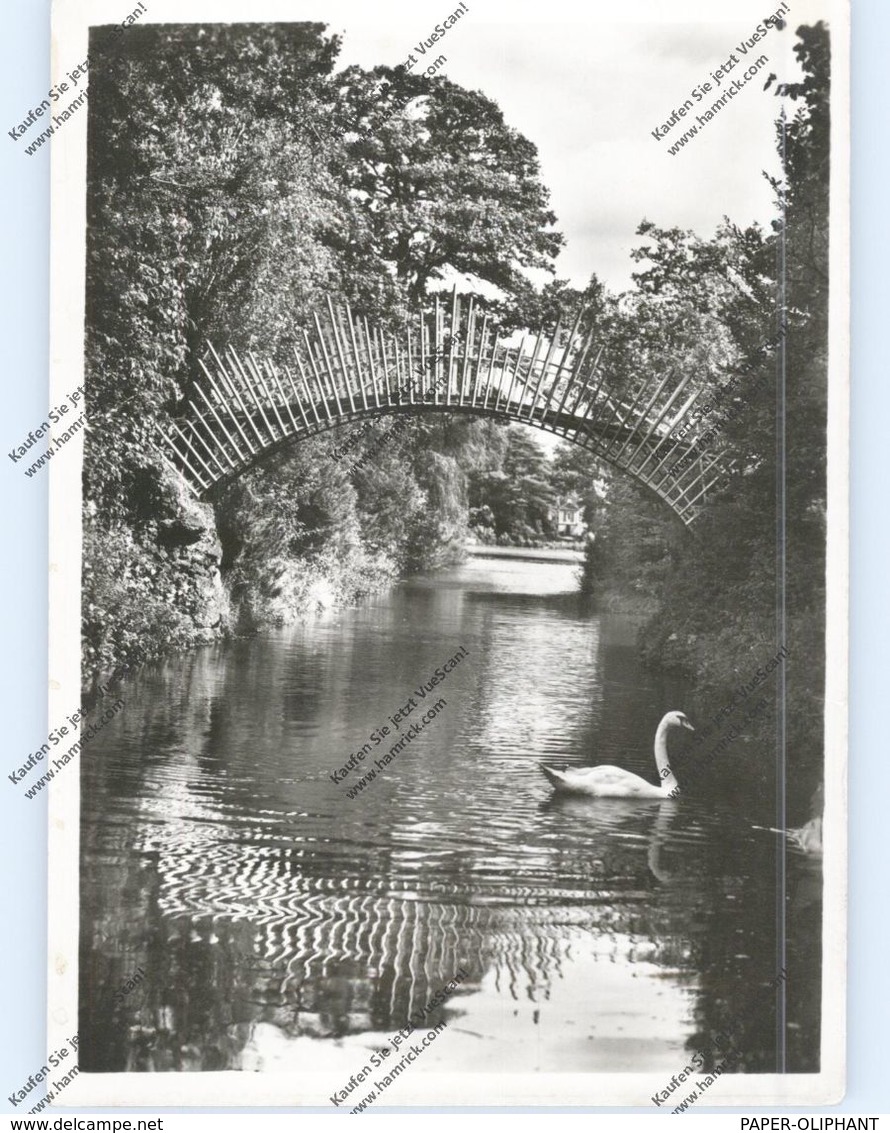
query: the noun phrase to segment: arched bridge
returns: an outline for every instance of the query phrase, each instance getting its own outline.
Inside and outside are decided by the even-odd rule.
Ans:
[[[437,299],[432,309],[419,312],[403,333],[388,332],[354,315],[348,304],[328,301],[326,317],[314,316],[312,329],[303,329],[293,347],[293,363],[280,364],[228,349],[222,356],[210,347],[212,366],[201,363],[207,387],[199,384],[186,416],[160,429],[163,456],[203,499],[278,449],[341,424],[383,414],[445,411],[487,415],[542,428],[578,444],[655,492],[688,525],[696,518],[708,496],[731,472],[721,456],[678,436],[702,390],[688,391],[689,378],[641,376],[633,389],[619,393],[609,388],[593,334],[579,335],[583,308],[570,329],[558,322],[551,335],[524,336],[518,344],[503,340],[487,314],[454,293],[449,306]]]

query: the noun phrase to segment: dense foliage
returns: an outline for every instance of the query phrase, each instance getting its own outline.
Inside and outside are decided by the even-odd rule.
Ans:
[[[709,392],[722,394],[720,417],[728,451],[739,472],[723,494],[709,499],[705,514],[686,532],[634,487],[609,479],[608,502],[586,565],[586,583],[595,592],[632,594],[646,588],[659,608],[642,637],[647,657],[654,663],[682,668],[695,679],[700,710],[720,704],[784,643],[789,648],[785,704],[791,805],[803,818],[822,773],[824,652],[828,268],[829,40],[825,25],[799,29],[796,49],[805,79],[778,91],[796,107],[793,117],[778,122],[778,147],[783,159],[783,179],[774,181],[777,218],[770,233],[725,224],[711,241],[646,222],[638,230],[648,240],[634,255],[640,265],[632,307],[646,323],[632,332],[638,349],[643,334],[675,364],[692,365],[686,334],[690,318],[701,335],[697,363]],[[771,767],[778,721],[772,707],[750,731],[764,753],[763,774]],[[744,381],[729,394],[725,383],[734,372],[745,372]],[[783,329],[786,349],[762,349]]]
[[[541,542],[553,537],[555,533],[552,509],[556,498],[550,478],[550,465],[543,450],[527,428],[518,425],[504,430],[489,424],[490,447],[488,461],[470,477],[469,510],[470,528],[480,540],[520,545]]]
[[[208,341],[275,355],[328,293],[345,295],[361,315],[396,323],[449,270],[508,289],[522,287],[521,267],[547,268],[560,243],[532,144],[506,125],[496,104],[443,78],[421,80],[384,69],[334,71],[340,42],[319,24],[165,25],[136,27],[117,39],[101,28],[93,30],[88,157],[87,393],[90,425],[84,470],[85,522],[84,674],[207,639],[231,625],[244,628],[290,619],[311,609],[354,597],[402,571],[442,561],[462,545],[466,519],[466,473],[483,457],[475,422],[413,422],[397,444],[386,441],[387,424],[377,425],[361,445],[375,456],[356,469],[333,460],[328,443],[316,442],[243,479],[215,509],[190,503],[156,456],[156,424],[181,412],[194,393]]]

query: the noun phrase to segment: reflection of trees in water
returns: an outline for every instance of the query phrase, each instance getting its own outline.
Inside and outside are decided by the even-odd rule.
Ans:
[[[782,1073],[781,1049],[785,1047],[784,1072],[801,1073],[819,1070],[821,999],[821,864],[788,854],[784,926],[778,917],[776,880],[766,867],[776,862],[775,839],[760,837],[763,867],[753,874],[736,867],[731,901],[714,883],[703,907],[706,914],[699,933],[700,945],[701,988],[695,1011],[697,1029],[687,1042],[688,1049],[709,1052],[709,1064],[720,1060],[718,1036],[728,1032],[739,1055],[738,1070],[753,1073]],[[737,840],[714,851],[726,859],[723,868],[732,876],[731,854],[740,847]],[[784,965],[788,982],[775,991],[770,986]],[[785,1027],[779,1026],[779,1000],[785,1001]],[[783,931],[785,940],[784,958],[779,955]]]
[[[223,842],[204,800],[183,788],[175,821],[142,824],[136,847],[127,844],[124,825],[92,832],[90,849],[104,880],[89,891],[104,894],[102,908],[83,911],[91,930],[82,971],[82,1065],[89,1070],[209,1070],[236,1067],[257,1023],[273,1024],[286,1037],[336,1038],[398,1029],[463,967],[470,973],[460,995],[487,979],[501,995],[542,1004],[579,949],[606,963],[654,964],[695,988],[698,1029],[689,1046],[706,1048],[758,982],[772,979],[772,894],[735,838],[703,840],[691,853],[677,843],[691,822],[689,810],[674,801],[645,806],[614,800],[553,800],[541,810],[562,826],[583,821],[588,833],[582,848],[556,841],[518,886],[480,875],[472,854],[459,854],[409,879],[387,854],[376,876],[348,875],[342,861],[306,844],[267,844],[271,832],[259,824],[253,837],[240,826],[237,842]],[[766,1011],[749,1013],[737,1044],[749,1071],[771,1068],[775,1041],[772,1011],[765,1000]],[[115,1006],[113,992],[139,963],[147,970],[143,988]],[[433,1022],[461,1007],[459,997],[433,1015]],[[769,939],[752,946],[752,920]],[[119,902],[134,913],[131,923],[120,919]]]
[[[328,1004],[323,1018],[310,1024],[312,1032],[337,1035],[401,1025],[462,967],[478,980],[491,971],[498,988],[515,998],[544,998],[579,936],[594,933],[602,940],[598,952],[615,957],[629,933],[635,942],[631,959],[655,959],[661,947],[654,924],[637,940],[646,911],[627,902],[627,892],[610,894],[605,877],[602,890],[553,891],[497,886],[486,900],[481,890],[459,883],[412,883],[396,879],[308,877],[300,874],[297,857],[275,848],[223,846],[207,858],[199,872],[183,868],[167,876],[158,901],[167,918],[190,917],[219,929],[223,921],[250,916],[257,972],[263,973],[268,1005]],[[295,1019],[287,1029],[294,1034],[305,1032]]]
[[[431,881],[426,892],[397,880],[302,876],[299,852],[283,847],[217,844],[208,830],[206,845],[185,847],[163,828],[142,847],[142,864],[111,866],[122,884],[111,889],[148,913],[152,924],[146,940],[133,939],[113,907],[93,920],[94,937],[82,975],[85,1069],[177,1070],[226,1068],[236,1062],[256,1022],[272,1023],[288,1036],[332,1037],[398,1029],[463,967],[470,973],[461,994],[489,976],[497,990],[515,1000],[545,1001],[574,948],[582,944],[604,962],[675,964],[687,946],[670,934],[667,916],[654,915],[639,879],[618,868],[618,882],[602,877],[588,891],[497,886],[487,900],[465,884]],[[143,998],[114,1007],[109,998],[123,969],[141,962],[147,971]],[[434,1022],[460,1004],[457,997],[431,1015]]]
[[[524,628],[512,644],[504,628],[490,627],[484,639],[499,643],[489,660],[483,643],[468,701],[475,728],[470,758],[442,731],[433,793],[428,793],[429,758],[400,767],[401,796],[380,785],[361,813],[345,809],[331,819],[326,756],[313,751],[277,760],[295,747],[282,719],[312,719],[320,733],[337,717],[337,690],[360,688],[342,650],[325,648],[300,682],[274,684],[276,653],[214,649],[150,671],[131,683],[128,714],[111,723],[85,757],[81,985],[81,1064],[85,1070],[210,1070],[239,1065],[257,1023],[273,1024],[286,1036],[341,1037],[398,1028],[463,966],[470,974],[459,995],[481,984],[510,1001],[543,1004],[577,960],[594,957],[606,964],[656,965],[668,985],[687,989],[700,1047],[744,1006],[752,987],[775,976],[774,846],[750,832],[735,810],[694,799],[647,805],[614,800],[534,802],[538,774],[502,754],[542,740],[540,704],[573,704],[571,743],[554,731],[549,741],[620,762],[641,748],[638,674],[629,646],[597,643],[580,632],[561,635],[559,659]],[[790,1069],[807,1068],[818,1049],[819,907],[803,897],[820,882],[792,884],[789,922],[811,925],[789,942]],[[775,1040],[769,1011],[744,1033],[746,1069],[771,1068]],[[395,686],[408,688],[417,662],[406,648],[397,652]],[[142,964],[147,978],[132,996],[115,1005],[114,990]],[[504,772],[519,776],[517,798],[504,810]],[[371,660],[388,665],[381,634],[375,622]],[[652,688],[653,708],[681,701],[670,690]],[[607,698],[597,701],[591,677],[598,660]],[[422,665],[442,660],[436,644]],[[498,739],[506,719],[516,734]],[[446,1010],[461,1010],[457,995]]]

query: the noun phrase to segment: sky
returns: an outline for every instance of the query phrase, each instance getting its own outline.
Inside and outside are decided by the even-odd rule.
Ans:
[[[651,136],[699,82],[706,81],[765,17],[779,10],[781,0],[729,0],[718,4],[632,0],[619,4],[603,2],[467,0],[468,10],[434,47],[448,58],[441,72],[464,86],[480,90],[497,101],[509,122],[538,147],[542,172],[566,244],[557,262],[557,275],[583,287],[593,271],[613,290],[629,286],[636,227],[644,218],[666,227],[678,225],[708,237],[725,215],[743,226],[755,220],[767,226],[773,218],[772,195],[762,171],[775,171],[774,124],[781,101],[763,86],[767,75],[796,76],[793,29],[823,15],[823,0],[789,0],[788,28],[770,32],[756,46],[756,54],[767,54],[769,63],[674,157],[666,149],[693,120],[690,115],[661,141]],[[340,65],[395,65],[457,7],[457,3],[404,3],[394,0],[361,7],[348,0],[325,2],[322,17],[314,0],[295,0],[289,17],[322,19],[344,38]],[[739,62],[722,81],[727,85],[750,64],[736,51]],[[714,100],[706,95],[699,111]]]
[[[781,8],[782,0],[521,0],[464,0],[467,11],[434,47],[448,59],[440,74],[497,100],[509,123],[538,147],[542,176],[567,244],[557,260],[557,275],[583,287],[593,272],[614,291],[628,287],[634,266],[628,252],[641,241],[634,234],[643,218],[664,227],[681,226],[708,238],[725,216],[743,226],[755,221],[767,226],[774,218],[772,194],[762,172],[777,170],[773,126],[782,102],[762,85],[771,72],[786,80],[799,74],[792,52],[795,28],[828,17],[830,0],[788,0],[787,29],[769,32],[755,50],[768,56],[768,64],[674,157],[667,150],[681,131],[676,127],[660,142],[651,134],[762,22]],[[215,0],[176,0],[176,20],[218,23],[224,10],[232,20],[320,22],[344,40],[337,66],[397,64],[460,5],[457,0]],[[90,0],[90,22],[117,21],[120,0]],[[171,19],[165,2],[149,5],[147,21]],[[67,14],[77,12],[77,5],[60,5],[55,14],[61,35]],[[730,83],[749,65],[741,61],[724,79]]]
[[[537,145],[542,173],[565,245],[556,262],[556,276],[582,288],[594,272],[614,292],[629,288],[635,265],[629,251],[643,241],[635,233],[644,218],[664,227],[680,226],[710,237],[725,216],[743,227],[755,221],[766,227],[775,217],[773,195],[764,173],[778,173],[774,125],[782,101],[763,85],[770,73],[787,82],[800,76],[792,50],[797,26],[826,17],[824,0],[789,0],[784,31],[769,30],[745,58],[735,46],[752,36],[764,18],[780,10],[781,0],[722,0],[719,5],[687,0],[626,0],[620,4],[574,0],[465,0],[468,10],[434,47],[448,61],[439,73],[497,100],[507,122]],[[397,64],[459,5],[385,0],[368,11],[349,0],[332,0],[324,5],[324,21],[344,39],[338,66]],[[722,93],[711,75],[734,55],[738,62],[721,78],[724,86],[740,76],[763,53],[769,62],[673,157],[667,149],[695,120],[689,115],[658,141],[653,134],[703,81],[713,84],[695,111],[700,114]],[[551,456],[558,439],[536,429],[534,439]],[[296,0],[304,18],[319,18],[312,0]]]

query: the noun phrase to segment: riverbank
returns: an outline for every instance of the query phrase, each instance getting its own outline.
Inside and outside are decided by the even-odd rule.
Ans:
[[[459,560],[464,555],[465,503],[455,441],[452,452],[427,451],[422,459],[409,452],[388,454],[386,468],[371,467],[350,476],[327,455],[328,439],[313,438],[235,482],[219,500],[201,503],[188,495],[179,479],[166,469],[152,466],[148,492],[140,510],[112,509],[88,498],[84,508],[82,679],[85,690],[119,668],[132,671],[144,663],[230,637],[248,637],[260,630],[304,621],[318,613],[348,606],[414,572]]]
[[[584,552],[572,548],[532,547],[516,547],[476,544],[465,544],[465,552],[472,557],[511,559],[535,562],[584,563]]]

